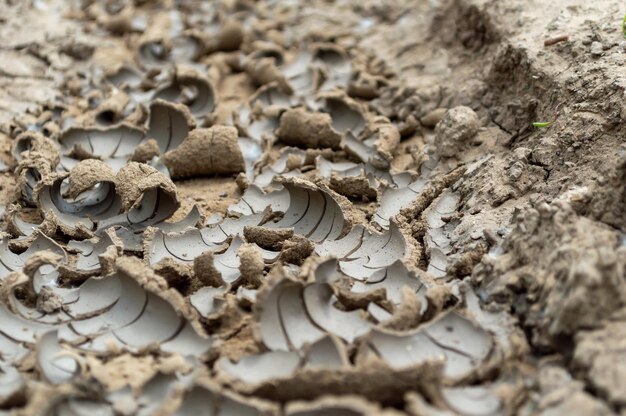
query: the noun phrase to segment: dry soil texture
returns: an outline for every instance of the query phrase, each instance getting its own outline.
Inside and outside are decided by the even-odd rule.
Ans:
[[[3,0],[0,11],[0,413],[24,415],[446,415],[626,415],[626,34],[623,1],[552,0],[347,1]]]

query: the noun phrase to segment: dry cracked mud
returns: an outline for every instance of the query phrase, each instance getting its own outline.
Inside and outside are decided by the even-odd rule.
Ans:
[[[626,35],[621,28],[625,5],[616,0],[556,0],[548,3],[519,0],[345,1],[5,0],[0,7],[0,415],[436,415],[626,415]]]

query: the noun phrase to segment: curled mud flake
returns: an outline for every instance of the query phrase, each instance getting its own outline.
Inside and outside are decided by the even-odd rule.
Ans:
[[[347,350],[341,340],[334,336],[330,335],[326,336],[314,342],[306,348],[306,353],[305,360],[303,364],[303,368],[308,369],[346,369],[350,367],[350,363]]]
[[[291,95],[284,92],[275,84],[268,84],[259,88],[249,100],[251,108],[255,110],[259,107],[263,114],[269,117],[278,117],[283,112],[296,104]]]
[[[166,233],[174,233],[181,232],[185,231],[189,229],[196,228],[201,225],[204,221],[204,216],[200,211],[197,205],[193,205],[192,209],[181,219],[177,221],[171,222],[163,222],[156,225],[160,230]]]
[[[48,162],[51,167],[56,167],[60,160],[58,148],[55,142],[40,133],[32,131],[28,131],[21,134],[15,139],[11,145],[11,153],[16,161],[20,161],[32,153],[36,153]]]
[[[304,98],[311,97],[317,88],[319,83],[319,70],[312,65],[312,61],[313,57],[309,49],[301,49],[290,59],[282,59],[278,61],[280,65],[280,69],[290,86],[294,96]]]
[[[301,174],[299,169],[303,167],[306,162],[306,152],[300,149],[290,147],[286,147],[281,149],[278,159],[270,165],[264,166],[259,174],[254,177],[254,184],[262,188],[264,188],[272,185],[278,175],[287,176],[297,176]]]
[[[425,215],[429,228],[426,233],[425,241],[427,249],[427,254],[431,257],[427,271],[432,275],[436,277],[441,277],[445,276],[449,261],[448,256],[452,251],[451,243],[449,238],[445,229],[447,223],[442,219],[451,217],[456,212],[456,208],[459,201],[459,195],[447,189],[439,198],[433,207],[426,211]]]
[[[354,281],[350,291],[357,293],[362,293],[372,291],[382,287],[385,290],[387,299],[395,305],[400,305],[402,301],[402,291],[405,286],[418,296],[421,306],[419,313],[423,314],[427,310],[428,302],[426,296],[427,285],[424,278],[423,280],[415,271],[409,271],[405,265],[401,260],[397,260],[388,267],[379,271],[372,275],[364,281]]]
[[[360,176],[364,174],[363,166],[364,165],[352,162],[332,162],[324,157],[320,156],[315,159],[316,168],[320,177],[330,179],[333,174],[342,177]]]
[[[259,141],[248,137],[239,137],[238,141],[245,163],[245,176],[243,173],[239,174],[248,181],[254,179],[256,168],[263,156],[264,151],[263,146]]]
[[[154,168],[150,166],[134,162],[130,162],[121,169],[116,176],[116,190],[121,200],[121,209],[127,213],[123,215],[125,221],[131,224],[142,224],[146,226],[163,221],[171,217],[180,206],[176,192],[176,188],[172,181]],[[99,223],[100,228],[106,228],[120,221],[117,216]]]
[[[186,390],[182,398],[182,402],[175,414],[182,416],[200,415],[205,416],[267,416],[279,414],[278,405],[258,399],[238,395],[229,391],[220,389],[212,383],[199,381]]]
[[[478,386],[454,387],[443,388],[441,392],[444,400],[451,410],[463,415],[474,416],[492,416],[504,414],[504,405],[502,400],[498,395],[493,387],[488,385],[480,385]]]
[[[27,250],[18,255],[9,250],[7,239],[1,240],[0,245],[0,282],[6,278],[11,272],[18,272],[23,271],[29,278],[31,282],[31,289],[35,294],[39,292],[44,285],[56,286],[59,274],[56,267],[61,263],[66,264],[68,259],[66,254],[62,247],[37,230],[35,236],[32,240]]]
[[[325,104],[322,108],[323,111],[328,113],[332,120],[332,128],[342,136],[348,132],[352,133],[354,137],[358,137],[367,127],[367,121],[358,107],[346,97],[339,95],[335,96],[329,96],[325,98]]]
[[[174,80],[154,93],[153,99],[162,99],[170,102],[181,103],[188,107],[192,115],[198,120],[204,120],[215,109],[216,103],[216,97],[214,89],[209,80],[205,77],[190,71],[184,71],[177,74]]]
[[[88,129],[80,128],[72,128],[68,130],[58,139],[63,153],[66,157],[62,158],[61,163],[66,170],[70,170],[76,163],[71,156],[72,152],[76,152],[79,148],[91,158],[101,159],[116,171],[120,169],[132,155],[135,149],[140,143],[144,136],[144,132],[137,128],[122,124],[121,126],[106,128],[92,128]]]
[[[131,112],[133,107],[129,106],[130,102],[130,97],[121,91],[114,91],[112,95],[99,104],[93,113],[93,121],[100,126],[109,127],[117,124],[124,120]]]
[[[393,221],[389,230],[380,234],[374,231],[366,231],[361,234],[361,237],[353,236],[345,242],[355,243],[340,259],[340,268],[342,272],[351,277],[358,280],[365,280],[376,273],[380,273],[380,270],[392,265],[397,260],[402,260],[411,263],[409,256],[413,255],[411,248],[407,243],[407,239],[399,227]],[[334,244],[323,244],[315,249],[318,254],[326,253],[329,248],[334,246]],[[349,233],[345,238],[351,237]]]
[[[8,365],[0,364],[0,403],[3,407],[11,404],[12,403],[19,402],[25,394],[25,381],[23,377],[15,367]]]
[[[150,116],[149,127],[147,137],[157,141],[160,152],[164,154],[170,150],[176,149],[196,126],[195,120],[189,110],[188,107],[182,104],[174,103],[160,99],[155,99],[150,106]]]
[[[226,285],[221,287],[203,287],[188,297],[191,304],[198,312],[202,317],[210,319],[217,317],[217,315],[221,313],[226,304],[225,297],[228,288]]]
[[[297,352],[279,351],[273,351],[260,354],[245,356],[235,363],[224,357],[219,358],[215,365],[218,371],[224,377],[234,379],[249,385],[256,385],[280,378],[288,378],[295,372],[301,363],[301,359]]]
[[[426,362],[439,360],[444,362],[444,377],[455,380],[465,378],[475,371],[488,359],[493,347],[493,343],[488,333],[472,322],[453,311],[445,314],[435,321],[408,334],[397,335],[383,332],[377,329],[373,329],[369,337],[369,344],[383,360],[396,369],[402,368]]]
[[[303,290],[302,284],[284,279],[277,282],[269,288],[263,289],[257,296],[257,301],[254,308],[254,312],[257,319],[257,332],[260,338],[267,348],[274,351],[282,351],[299,350],[305,345],[320,340],[326,333],[312,322],[302,298]]]
[[[288,209],[290,202],[290,196],[289,192],[286,188],[266,193],[258,186],[251,183],[242,196],[239,202],[229,207],[229,212],[234,214],[247,215],[252,215],[261,213],[269,207],[274,212],[284,212]]]
[[[361,246],[363,237],[366,233],[366,229],[362,224],[358,224],[352,228],[349,233],[342,238],[333,241],[327,240],[315,246],[315,250],[316,254],[322,257],[327,256],[334,256],[340,259],[345,258]]]
[[[390,219],[412,204],[425,192],[431,193],[428,188],[430,181],[430,176],[432,171],[438,163],[438,159],[431,156],[420,165],[420,177],[413,181],[406,181],[399,175],[394,175],[391,179],[395,186],[388,186],[384,188],[378,209],[373,220],[375,222],[385,229],[389,228],[389,223]]]
[[[312,113],[300,108],[286,110],[280,118],[280,123],[276,133],[278,139],[287,144],[307,148],[328,148],[339,149],[342,136],[333,129],[331,116],[327,114],[317,112]]]
[[[187,63],[194,62],[203,55],[206,49],[205,43],[205,39],[202,33],[193,29],[185,31],[183,34],[172,39],[171,44],[170,58],[173,63]]]
[[[147,251],[144,253],[150,264],[155,264],[165,258],[172,258],[181,262],[192,262],[197,257],[210,250],[223,250],[223,246],[214,243],[210,241],[205,240],[201,231],[197,229],[193,229],[180,233],[165,233],[157,229],[151,238],[146,241],[147,247]]]
[[[155,344],[168,345],[168,350],[196,355],[206,352],[210,346],[210,341],[201,337],[195,328],[186,328],[196,317],[189,306],[185,306],[182,296],[172,289],[167,289],[164,281],[147,268],[143,267],[139,260],[130,258],[117,260],[118,273],[100,280],[90,279],[81,286],[78,300],[65,308],[74,316],[82,316],[83,319],[74,320],[70,325],[76,333],[90,336],[90,340],[80,347],[87,350],[103,351],[113,345],[132,350]]]
[[[45,222],[51,222],[64,233],[71,236],[80,238],[91,237],[95,228],[95,222],[107,218],[117,215],[120,211],[121,203],[120,199],[116,193],[115,185],[105,172],[95,170],[87,176],[74,175],[72,185],[69,185],[68,190],[72,194],[76,194],[76,198],[64,198],[63,187],[67,174],[52,174],[45,178],[35,189],[35,194],[40,210],[47,214]],[[80,170],[82,166],[87,170],[97,161],[83,161],[86,165],[77,166]],[[93,183],[101,179],[105,181]]]
[[[0,281],[4,279],[7,275],[14,271],[20,271],[23,265],[23,259],[18,255],[12,252],[9,248],[9,238],[3,238],[0,242]]]
[[[437,125],[435,129],[435,144],[438,154],[444,157],[452,157],[457,155],[465,149],[468,143],[478,132],[480,125],[478,117],[470,107],[460,106],[448,110],[442,119]]]
[[[72,354],[69,350],[65,349],[60,345],[57,333],[56,331],[50,331],[44,335],[38,340],[36,348],[37,354],[37,367],[44,378],[49,382],[53,384],[58,384],[68,382],[79,375],[81,368],[81,364],[77,355]]]
[[[338,309],[334,306],[337,300],[331,287],[329,284],[323,284],[317,283],[305,287],[303,291],[303,297],[305,305],[311,320],[317,325],[326,331],[350,343],[354,342],[355,339],[369,332],[371,327],[360,310],[349,311],[345,311]]]
[[[115,175],[112,169],[102,161],[94,159],[89,159],[80,162],[71,170],[68,177],[69,185],[63,193],[63,197],[71,199],[76,199],[82,194],[101,183],[103,187],[112,185],[115,179]]]
[[[226,126],[214,126],[206,129],[194,129],[177,148],[166,153],[162,158],[163,163],[167,166],[173,178],[181,178],[217,174],[230,174],[245,171],[245,162],[237,138],[237,131],[234,127]]]
[[[285,416],[324,416],[328,415],[357,416],[362,416],[387,415],[387,413],[382,411],[378,405],[372,403],[361,397],[356,396],[324,396],[310,402],[304,401],[293,401],[288,403],[285,408]],[[391,412],[388,416],[394,416]]]
[[[125,65],[120,65],[109,71],[105,75],[105,79],[116,87],[122,90],[126,90],[128,89],[133,90],[139,88],[143,80],[143,75],[140,70],[129,64],[123,64]]]
[[[313,56],[314,62],[320,64],[323,78],[322,82],[320,86],[320,91],[326,91],[338,88],[347,88],[352,75],[352,66],[350,58],[342,48],[334,44],[329,43],[327,44],[319,44],[313,45]]]
[[[37,205],[34,194],[34,189],[39,185],[43,178],[48,177],[53,171],[55,167],[51,165],[48,159],[39,153],[31,153],[27,159],[20,160],[15,170],[18,197],[31,206]]]
[[[345,150],[359,158],[362,162],[371,164],[375,169],[389,170],[393,156],[393,152],[400,142],[400,134],[398,130],[394,125],[383,120],[375,124],[372,128],[372,133],[368,135],[361,140],[357,139],[351,132],[345,135],[341,145]]]
[[[235,236],[227,250],[220,254],[214,256],[215,261],[214,263],[216,268],[222,276],[223,280],[227,283],[233,283],[239,280],[241,276],[239,269],[241,264],[240,259],[237,255],[240,247],[244,244],[242,239],[238,236]]]
[[[282,219],[274,223],[269,223],[265,226],[272,228],[294,228],[294,232],[304,236],[316,243],[326,240],[335,240],[344,235],[351,225],[354,216],[351,205],[347,199],[337,194],[323,185],[316,185],[306,180],[294,178],[285,178],[281,181],[289,193],[290,201],[289,206]]]

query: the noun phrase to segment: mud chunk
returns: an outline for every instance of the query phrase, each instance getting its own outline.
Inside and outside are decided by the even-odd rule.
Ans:
[[[36,153],[40,157],[48,161],[50,165],[54,167],[59,163],[60,159],[58,148],[56,143],[50,139],[37,132],[28,131],[19,135],[12,144],[12,153],[15,159],[19,161],[31,154],[31,155]]]
[[[294,228],[279,228],[279,229],[260,226],[244,226],[244,235],[247,241],[258,245],[263,248],[273,250],[281,250],[284,242],[294,236]]]
[[[445,108],[437,108],[430,111],[420,119],[420,123],[424,126],[430,128],[434,128],[442,119],[448,110]]]
[[[244,159],[237,138],[238,137],[236,128],[229,126],[219,126],[208,128],[194,129],[179,147],[166,153],[162,158],[163,162],[169,169],[172,178],[183,178],[206,175],[219,174],[229,174],[242,172],[245,168]]]
[[[279,259],[285,262],[297,265],[301,265],[307,257],[308,258],[313,253],[314,247],[313,243],[305,237],[299,235],[295,235],[290,239],[284,242]]]
[[[308,112],[301,108],[287,110],[281,117],[279,127],[276,133],[277,137],[283,142],[290,145],[307,148],[328,148],[339,149],[341,140],[341,135],[332,129],[332,120],[329,114],[316,112],[316,113]]]
[[[366,73],[360,72],[355,80],[351,81],[348,86],[348,94],[353,97],[360,98],[368,100],[375,98],[379,95],[379,83],[376,77]]]
[[[292,93],[292,90],[284,76],[278,67],[274,58],[268,57],[264,58],[252,60],[246,63],[245,68],[248,74],[257,85],[264,85],[272,83],[276,83],[281,90],[288,93]]]
[[[351,177],[341,177],[335,174],[330,179],[329,187],[334,191],[349,198],[358,199],[365,201],[377,201],[378,191],[372,186],[367,178],[363,176]]]
[[[391,318],[383,323],[386,328],[402,331],[405,331],[415,327],[421,322],[422,314],[422,304],[416,293],[412,289],[405,285],[401,290],[402,298],[402,302],[396,310]]]
[[[158,156],[160,152],[158,144],[155,139],[149,139],[142,143],[136,148],[131,157],[131,161],[142,163],[150,161],[153,157]]]
[[[43,286],[40,291],[37,298],[36,309],[41,312],[49,314],[60,310],[63,304],[63,300],[50,288],[46,286]]]
[[[243,281],[246,286],[257,288],[262,284],[263,271],[265,266],[263,258],[259,250],[252,244],[243,244],[239,249],[237,254],[240,259],[240,263],[239,270]]]
[[[480,126],[477,114],[471,108],[464,106],[460,106],[449,110],[437,125],[435,129],[436,137],[436,146],[437,150],[441,156],[448,157],[454,156],[464,147],[466,143],[476,135]]]
[[[233,51],[239,49],[244,37],[244,32],[242,24],[237,19],[229,19],[224,22],[216,39],[216,49],[223,51]]]
[[[80,162],[71,170],[68,178],[69,182],[69,187],[64,196],[71,198],[76,198],[82,193],[99,183],[106,182],[114,182],[115,175],[112,169],[102,161],[94,159],[88,159]]]
[[[118,172],[116,179],[116,189],[122,200],[122,209],[127,210],[139,204],[142,196],[146,191],[153,189],[158,189],[176,200],[176,187],[172,181],[154,168],[150,166],[134,162],[130,162]]]
[[[169,287],[174,288],[183,293],[190,286],[192,279],[192,271],[189,265],[177,262],[170,258],[165,258],[154,266],[155,272],[164,278],[167,282]]]
[[[590,381],[596,391],[601,391],[602,395],[618,406],[626,406],[626,384],[622,381],[626,379],[626,318],[620,321],[607,323],[603,328],[593,331],[581,331],[576,336],[576,348],[574,354],[574,361],[577,366],[587,371],[586,379]]]
[[[614,414],[603,401],[598,400],[584,391],[584,387],[580,381],[574,380],[568,372],[560,367],[552,366],[546,366],[540,369],[539,376],[539,384],[542,395],[539,400],[535,412],[546,415],[556,415],[579,414],[605,416]]]
[[[221,273],[214,265],[214,253],[211,251],[207,251],[194,259],[193,264],[193,268],[196,279],[201,282],[205,286],[220,287],[224,285]]]

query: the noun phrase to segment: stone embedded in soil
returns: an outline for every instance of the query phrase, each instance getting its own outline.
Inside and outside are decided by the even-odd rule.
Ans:
[[[435,145],[438,152],[441,156],[447,157],[451,157],[455,156],[466,147],[468,143],[478,132],[480,126],[478,117],[474,111],[470,108],[465,106],[459,106],[448,110],[435,128]]]

